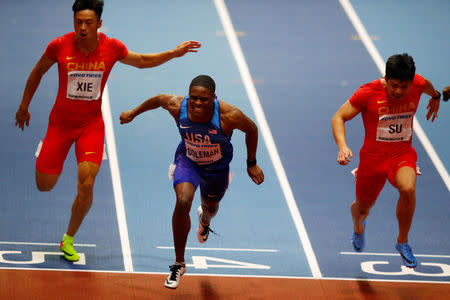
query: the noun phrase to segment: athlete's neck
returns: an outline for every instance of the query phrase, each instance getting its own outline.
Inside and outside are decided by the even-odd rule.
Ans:
[[[76,39],[75,42],[78,49],[82,52],[88,55],[88,54],[92,52],[97,48],[100,34],[98,32],[97,34],[94,38],[88,39]]]

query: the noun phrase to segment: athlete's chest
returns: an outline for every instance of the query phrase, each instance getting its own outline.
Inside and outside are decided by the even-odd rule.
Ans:
[[[69,72],[72,71],[99,71],[103,72],[107,71],[111,69],[115,62],[115,57],[108,49],[106,45],[100,45],[91,53],[87,54],[79,50],[73,43],[62,49],[58,54],[57,60],[60,70]]]
[[[228,137],[223,134],[220,129],[215,126],[211,123],[200,124],[198,123],[193,123],[187,120],[181,120],[178,126],[181,137],[186,141],[197,144],[206,144],[204,145],[213,144],[222,144],[228,141]]]
[[[373,118],[378,118],[383,115],[405,113],[416,113],[419,98],[411,97],[405,97],[400,101],[397,102],[388,100],[385,94],[379,94],[374,96],[369,99],[367,109],[367,114]]]
[[[390,101],[382,94],[371,99],[366,114],[366,122],[368,126],[372,128],[376,136],[376,140],[383,142],[392,142],[409,141],[412,134],[412,128],[414,115],[417,107],[417,102],[410,97],[406,97],[400,101],[396,102]]]

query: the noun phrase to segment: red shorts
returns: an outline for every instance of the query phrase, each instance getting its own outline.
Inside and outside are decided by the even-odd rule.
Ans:
[[[86,126],[78,128],[65,125],[60,121],[55,121],[50,118],[49,126],[36,162],[36,169],[41,172],[47,174],[61,174],[65,159],[73,143],[75,143],[75,151],[78,163],[85,161],[93,162],[100,165],[103,157],[105,129],[103,119],[100,117],[95,119]]]
[[[416,170],[417,155],[414,149],[411,147],[410,151],[398,157],[390,158],[383,160],[361,159],[356,172],[356,196],[360,201],[369,202],[375,202],[385,184],[386,179],[395,187],[397,187],[395,180],[396,175],[398,170],[402,167],[408,166]]]

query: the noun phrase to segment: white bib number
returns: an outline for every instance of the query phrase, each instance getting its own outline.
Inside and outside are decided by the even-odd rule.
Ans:
[[[206,144],[198,142],[188,141],[190,140],[185,139],[186,154],[188,158],[200,165],[214,163],[222,158],[220,144]]]
[[[70,99],[79,100],[98,100],[100,97],[102,77],[103,77],[103,71],[69,71],[68,74],[67,93],[66,97]]]
[[[402,113],[382,115],[379,118],[377,129],[377,134],[376,141],[390,142],[409,141],[412,135],[412,123],[414,114],[411,112],[406,113]]]

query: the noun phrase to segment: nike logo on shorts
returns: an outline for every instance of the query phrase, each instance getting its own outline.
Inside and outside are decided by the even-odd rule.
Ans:
[[[96,152],[85,152],[85,155],[94,154]]]

